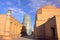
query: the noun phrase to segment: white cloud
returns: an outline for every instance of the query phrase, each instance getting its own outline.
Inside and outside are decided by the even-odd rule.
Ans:
[[[60,4],[60,0],[52,0],[54,1],[50,0],[31,0],[31,3],[27,4],[34,9],[37,9],[47,4],[50,5],[56,6],[56,5]],[[53,2],[54,2],[54,3],[53,4]]]
[[[26,11],[25,13],[22,9],[18,8],[7,8],[9,9],[13,12],[12,13],[11,15],[16,19],[22,23],[23,22],[23,18],[26,13]]]
[[[47,2],[47,5],[51,5],[56,6],[55,4],[52,4],[52,2]]]
[[[27,4],[34,8],[36,8],[37,6],[37,8],[45,4],[46,2],[46,0],[31,0],[31,3],[29,4]]]
[[[35,11],[41,7],[45,5],[53,5],[53,6],[56,6],[58,3],[57,2],[55,3],[55,1],[60,1],[60,0],[54,0],[54,1],[51,0],[31,0],[31,2],[28,4],[31,8],[34,9],[29,12],[30,13],[34,12]],[[54,2],[54,3],[53,2]],[[57,4],[56,4],[57,3]]]
[[[9,8],[8,9],[13,11],[11,12],[15,12],[19,14],[19,13],[26,14],[23,10],[22,12],[22,9],[18,8]]]
[[[46,0],[31,0],[31,1],[28,5],[34,10],[32,10],[28,13],[31,13],[35,11],[39,8],[43,6],[45,3],[46,5]]]
[[[23,9],[17,8],[8,8],[12,11],[12,15],[13,17],[17,17],[18,18],[15,18],[20,20],[23,19],[23,18],[26,13],[23,11],[21,10]],[[20,18],[21,19],[19,19],[19,18]]]
[[[59,2],[60,2],[60,0],[56,0]]]

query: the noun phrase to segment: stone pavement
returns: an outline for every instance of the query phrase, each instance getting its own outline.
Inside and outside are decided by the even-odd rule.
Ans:
[[[25,38],[23,37],[19,37],[21,38],[12,39],[15,40],[34,40],[32,39]]]
[[[33,40],[33,37],[31,36],[24,36],[26,37],[22,37],[14,39],[12,40]]]

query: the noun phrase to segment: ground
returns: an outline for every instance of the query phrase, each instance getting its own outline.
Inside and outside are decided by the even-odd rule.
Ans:
[[[26,37],[22,37],[14,39],[15,40],[33,40],[33,36],[24,36]]]
[[[34,39],[23,38],[25,37],[22,37],[14,39],[15,40],[32,40]]]

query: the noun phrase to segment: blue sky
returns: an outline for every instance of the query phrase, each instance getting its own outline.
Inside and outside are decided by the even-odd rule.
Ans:
[[[23,18],[24,14],[29,14],[31,17],[32,27],[31,25],[32,29],[34,29],[34,25],[36,12],[37,9],[47,4],[53,5],[57,7],[60,7],[60,0],[0,0],[0,14],[5,14],[6,13],[8,9],[12,10],[12,14],[11,15],[16,19],[22,23],[23,22]]]

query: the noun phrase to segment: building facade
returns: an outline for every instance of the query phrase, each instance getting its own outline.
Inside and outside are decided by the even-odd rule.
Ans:
[[[11,13],[11,11],[8,11],[7,14],[0,14],[0,40],[12,40],[12,38],[16,38],[21,36],[22,24],[20,23],[14,18],[10,15]]]
[[[47,5],[37,10],[36,19],[34,30],[34,35],[36,39],[40,39],[39,38],[42,40],[60,40],[60,30],[59,32],[60,28],[60,8],[56,8],[56,7],[51,5]]]

